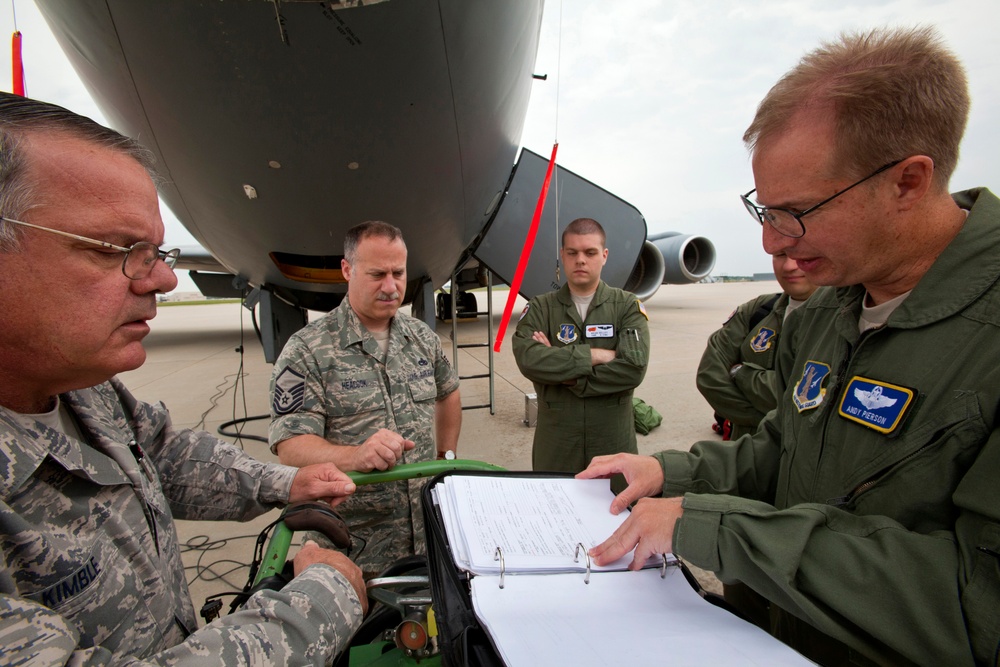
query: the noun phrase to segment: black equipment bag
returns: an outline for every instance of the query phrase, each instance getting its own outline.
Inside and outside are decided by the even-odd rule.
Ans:
[[[485,630],[481,627],[473,609],[469,586],[470,574],[456,568],[440,513],[435,505],[431,495],[432,488],[445,477],[452,474],[498,476],[526,475],[499,471],[446,471],[432,478],[422,489],[421,501],[424,518],[431,594],[443,664],[449,667],[503,667],[504,663],[496,652]],[[532,473],[526,473],[531,476],[543,476]]]

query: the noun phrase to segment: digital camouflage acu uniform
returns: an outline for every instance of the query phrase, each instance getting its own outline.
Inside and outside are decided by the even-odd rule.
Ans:
[[[645,374],[649,353],[648,319],[641,303],[633,294],[608,286],[601,280],[596,291],[585,322],[581,321],[567,284],[558,290],[533,298],[523,311],[513,338],[513,353],[521,373],[533,382],[538,397],[538,410],[532,457],[534,470],[577,472],[583,470],[594,456],[637,451],[632,398],[634,388],[640,384]],[[591,347],[617,350],[617,357],[610,363],[591,366]],[[532,339],[533,331],[543,331],[551,344],[550,348]],[[577,380],[571,387],[562,383],[568,380]]]
[[[739,306],[720,329],[711,334],[699,365],[696,380],[698,389],[716,413],[732,423],[731,439],[735,440],[744,434],[753,432],[765,415],[777,405],[777,399],[774,367],[780,334],[789,299],[789,295],[781,293],[761,295]],[[752,322],[757,311],[772,306],[758,322]],[[741,364],[734,374],[730,370],[737,364]]]
[[[268,432],[273,452],[279,442],[300,434],[314,434],[341,445],[360,445],[383,427],[415,442],[415,449],[403,453],[400,463],[434,460],[437,454],[434,431],[435,403],[459,388],[457,375],[443,354],[438,336],[419,320],[398,312],[392,320],[385,363],[376,340],[361,324],[346,297],[336,309],[292,335],[275,364],[272,376],[272,421]],[[412,480],[359,487],[354,495],[338,507],[352,534],[352,557],[368,579],[403,557],[425,552],[419,492],[424,480]]]
[[[732,443],[701,441],[690,450],[658,453],[665,477],[664,496],[684,495],[684,511],[673,532],[674,553],[697,566],[716,572],[722,581],[740,580],[771,600],[771,632],[821,664],[946,665],[950,667],[997,664],[1000,641],[1000,200],[984,188],[953,195],[962,208],[971,209],[966,224],[882,327],[858,334],[864,287],[820,288],[787,322],[776,362],[782,391],[777,410],[769,414],[755,433]]]
[[[313,565],[280,592],[257,593],[241,610],[198,630],[172,518],[206,520],[247,520],[286,502],[295,469],[256,461],[237,448],[201,432],[173,431],[165,406],[138,402],[116,379],[99,386],[62,395],[87,440],[86,446],[28,417],[0,408],[0,649],[3,664],[18,665],[208,665],[257,663],[322,665],[343,649],[361,617],[360,601],[347,579],[330,566]]]

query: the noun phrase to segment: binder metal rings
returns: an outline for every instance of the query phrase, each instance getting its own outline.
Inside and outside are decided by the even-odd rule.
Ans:
[[[589,584],[591,569],[591,560],[586,548],[582,543],[577,543],[574,559],[574,562],[578,562],[581,549],[583,550],[586,557],[586,571],[584,581],[585,584]]]
[[[666,578],[669,567],[680,567],[681,563],[679,559],[669,560],[667,554],[663,553],[665,554],[661,554],[662,562],[660,571],[660,575],[661,579]]]
[[[495,552],[494,557],[494,561],[500,560],[499,588],[502,589],[504,588],[504,582],[505,566],[504,562],[503,553],[501,547],[497,546]]]

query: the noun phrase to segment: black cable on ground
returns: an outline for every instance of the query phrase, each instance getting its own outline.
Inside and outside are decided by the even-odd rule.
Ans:
[[[270,419],[271,414],[258,415],[240,418],[225,422],[219,425],[217,432],[222,435],[244,439],[253,440],[268,443],[268,438],[250,434],[245,434],[238,431],[227,431],[226,428],[251,421],[266,419]]]

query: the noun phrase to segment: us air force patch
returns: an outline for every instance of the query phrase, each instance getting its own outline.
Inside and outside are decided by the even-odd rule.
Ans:
[[[839,409],[839,414],[846,419],[854,421],[881,433],[887,434],[893,431],[899,426],[906,411],[914,399],[915,391],[909,388],[891,384],[858,376],[854,376],[847,385]]]
[[[585,338],[614,338],[614,324],[593,324],[585,326]]]
[[[279,415],[285,415],[296,411],[303,406],[304,398],[304,376],[287,366],[276,378],[272,403],[272,410]]]
[[[569,344],[575,342],[579,336],[575,325],[571,323],[569,324],[559,324],[559,332],[557,335],[557,340],[565,344]]]
[[[815,361],[807,361],[803,369],[803,375],[793,390],[793,401],[799,412],[815,408],[823,402],[827,390],[822,386],[831,369],[829,365]]]
[[[753,351],[760,353],[767,351],[771,346],[776,332],[773,329],[765,327],[761,327],[751,341],[750,346]]]
[[[528,312],[530,305],[530,303],[525,305],[518,319],[519,322]]]

